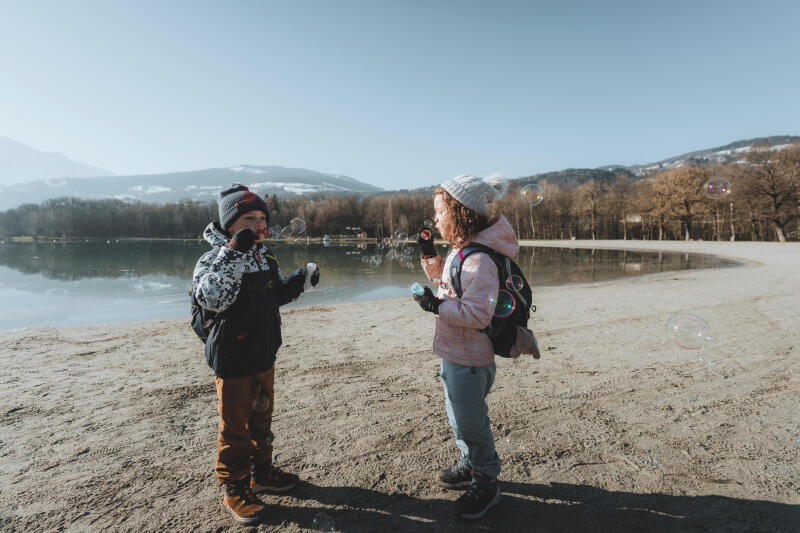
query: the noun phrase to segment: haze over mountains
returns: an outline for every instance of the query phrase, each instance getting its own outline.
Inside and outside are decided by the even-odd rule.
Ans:
[[[324,173],[306,169],[271,166],[240,165],[231,167],[150,175],[112,176],[110,172],[73,161],[60,154],[46,154],[11,140],[0,137],[0,211],[26,203],[39,203],[48,199],[68,196],[91,199],[107,198],[154,203],[165,203],[186,199],[209,201],[215,199],[219,191],[233,182],[245,183],[261,195],[287,196],[314,193],[339,194],[369,194],[390,192],[344,175]],[[678,167],[685,164],[704,165],[735,162],[741,159],[742,153],[757,145],[767,145],[776,150],[800,140],[800,136],[774,136],[738,141],[723,146],[695,151],[656,162],[630,166],[610,165],[593,169],[568,169],[515,178],[522,184],[545,180],[567,186],[577,185],[591,179],[606,181],[623,172],[633,177],[640,177],[654,171]],[[38,171],[39,179],[18,183],[19,176]],[[424,193],[432,192],[434,185],[412,190]],[[93,175],[98,177],[71,177]]]
[[[0,137],[0,185],[6,185],[42,179],[73,177],[106,176],[113,176],[112,172],[70,159],[61,153],[43,152],[8,138]]]

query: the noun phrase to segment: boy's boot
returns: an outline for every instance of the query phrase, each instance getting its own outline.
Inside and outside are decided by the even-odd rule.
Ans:
[[[491,507],[499,503],[500,497],[500,489],[497,479],[474,470],[471,483],[464,494],[455,501],[455,512],[457,516],[469,519],[476,519],[484,516]]]
[[[228,482],[224,484],[225,489],[224,504],[231,512],[236,520],[242,523],[251,524],[259,522],[263,517],[266,507],[251,490],[250,485],[250,478],[247,476],[239,480]]]
[[[460,461],[455,466],[440,471],[438,475],[438,480],[444,487],[452,489],[466,487],[472,482],[472,472],[471,467]]]
[[[258,493],[266,491],[283,492],[292,489],[299,481],[299,477],[295,474],[286,472],[270,463],[261,463],[263,464],[254,465],[250,483],[252,491]]]

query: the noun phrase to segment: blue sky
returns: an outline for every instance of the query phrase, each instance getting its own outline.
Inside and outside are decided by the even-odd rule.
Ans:
[[[563,168],[642,163],[745,138],[800,133],[800,3],[794,1],[550,2],[244,1],[224,2],[130,1],[0,2],[0,135],[121,174],[153,173],[247,164],[296,166],[343,174],[389,189],[432,185],[462,172],[483,175],[495,172],[514,177]]]

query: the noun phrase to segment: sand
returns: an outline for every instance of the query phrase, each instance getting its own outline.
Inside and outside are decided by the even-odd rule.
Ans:
[[[543,359],[497,360],[497,379],[488,403],[502,465],[502,503],[474,524],[451,518],[451,503],[460,493],[441,489],[433,482],[436,470],[454,463],[456,450],[446,418],[436,356],[431,351],[433,319],[409,299],[299,308],[284,313],[284,339],[276,368],[276,462],[306,480],[288,495],[265,497],[271,515],[258,531],[304,531],[320,511],[332,516],[340,531],[797,531],[800,527],[800,244],[756,243],[573,241],[535,244],[686,251],[724,255],[744,262],[739,268],[672,272],[608,282],[536,289],[534,328],[540,341]],[[221,491],[213,474],[217,418],[213,377],[202,356],[202,345],[181,319],[82,328],[34,328],[0,334],[0,413],[0,531],[230,531],[250,529],[235,524],[221,504]],[[714,339],[697,352],[677,347],[666,334],[665,321],[678,312],[693,312],[709,321]]]

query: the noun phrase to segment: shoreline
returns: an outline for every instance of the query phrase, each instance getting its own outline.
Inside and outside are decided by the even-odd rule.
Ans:
[[[637,249],[708,253],[748,262],[743,268],[684,270],[536,290],[538,310],[530,324],[539,339],[543,359],[497,360],[497,379],[487,402],[502,466],[502,503],[474,525],[450,521],[449,505],[459,494],[441,489],[432,482],[436,470],[454,463],[455,450],[438,379],[439,358],[430,351],[434,328],[431,316],[406,298],[301,307],[282,312],[285,338],[276,363],[275,461],[306,481],[289,494],[265,497],[271,516],[259,531],[307,531],[318,511],[335,517],[337,529],[354,532],[385,530],[430,531],[527,531],[526,516],[542,529],[582,531],[791,530],[800,520],[800,424],[800,268],[800,245],[793,243],[729,243],[652,241],[533,241],[533,245]],[[221,492],[213,475],[217,417],[213,377],[202,356],[202,345],[180,318],[106,326],[33,328],[0,333],[6,363],[0,371],[3,423],[0,522],[8,530],[162,530],[238,531],[221,504]],[[664,325],[668,317],[678,312],[696,313],[708,321],[714,339],[699,350],[683,350],[670,341]]]

